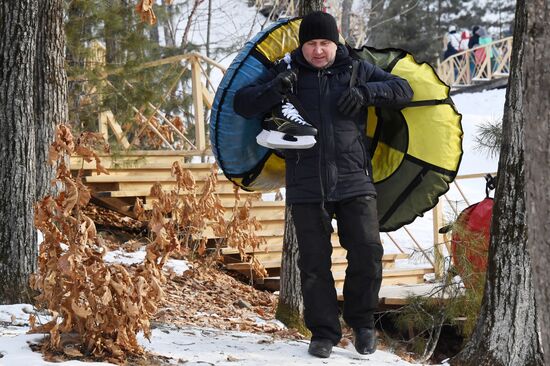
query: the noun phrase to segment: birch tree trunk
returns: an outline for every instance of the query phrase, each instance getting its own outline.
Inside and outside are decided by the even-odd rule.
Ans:
[[[63,0],[41,0],[38,18],[38,28],[36,46],[36,54],[34,72],[34,98],[36,170],[36,198],[40,199],[51,191],[51,181],[54,177],[54,169],[47,163],[49,147],[55,132],[55,125],[67,122],[68,117],[67,102],[67,79],[65,67],[65,34],[63,20]]]
[[[36,186],[35,126],[33,104],[33,79],[36,45],[38,0],[10,0],[1,2],[0,9],[0,150],[0,304],[30,302],[29,276],[36,268],[37,250],[32,206],[35,200]]]
[[[524,69],[529,71],[522,96],[525,113],[525,132],[524,136],[526,171],[526,199],[529,246],[531,256],[540,328],[542,333],[542,342],[546,355],[546,364],[550,366],[550,327],[550,287],[548,279],[548,270],[550,266],[550,197],[549,193],[550,181],[550,146],[547,141],[550,134],[550,74],[548,68],[548,61],[550,57],[550,29],[546,23],[550,16],[550,10],[546,1],[540,0],[528,1],[526,32],[530,37],[525,37]]]
[[[287,326],[296,328],[305,335],[309,333],[303,322],[303,303],[300,279],[300,275],[298,267],[298,247],[294,224],[289,206],[287,205],[285,212],[285,229],[281,267],[279,300],[277,310],[276,317]],[[313,0],[311,1],[301,1],[299,4],[299,16],[303,16],[314,11],[322,10],[323,0]]]
[[[542,352],[537,324],[538,316],[531,267],[531,258],[527,249],[527,229],[525,199],[524,144],[524,107],[523,100],[528,74],[524,60],[528,37],[526,24],[528,20],[524,1],[518,1],[517,6],[511,69],[503,119],[503,137],[498,172],[498,181],[495,195],[487,276],[482,307],[474,333],[465,347],[452,361],[451,365],[494,366],[512,366],[543,365]],[[534,74],[533,78],[543,76]]]

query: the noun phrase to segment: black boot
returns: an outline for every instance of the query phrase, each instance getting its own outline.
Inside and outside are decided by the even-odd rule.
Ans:
[[[332,340],[324,339],[316,339],[311,341],[308,349],[308,353],[314,356],[322,358],[328,358],[332,352],[333,344]]]
[[[363,354],[373,354],[376,350],[376,330],[371,328],[360,328],[354,329],[355,341],[354,345],[358,353]]]

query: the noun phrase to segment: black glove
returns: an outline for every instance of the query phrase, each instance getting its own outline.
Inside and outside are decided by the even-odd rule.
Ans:
[[[339,111],[345,115],[352,116],[356,115],[360,111],[363,106],[365,106],[367,101],[364,95],[360,89],[356,87],[352,87],[343,92],[337,104]]]
[[[275,78],[273,82],[276,91],[282,95],[286,95],[292,92],[293,85],[297,82],[297,75],[291,70],[287,70],[278,74]]]

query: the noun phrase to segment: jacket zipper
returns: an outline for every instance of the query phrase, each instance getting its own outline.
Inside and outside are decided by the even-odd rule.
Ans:
[[[366,148],[364,144],[363,134],[359,127],[353,121],[353,123],[357,130],[359,134],[358,138],[363,154],[363,160],[364,158],[363,165],[363,169],[368,177],[370,175],[368,171],[368,159],[366,151]]]
[[[323,84],[324,70],[318,70],[319,94],[319,107],[321,122],[321,138],[322,142],[320,145],[320,161],[319,165],[321,180],[321,198],[324,202],[326,192],[324,191],[329,182],[328,178],[327,157],[324,148],[326,148],[326,143],[325,139],[326,127],[322,120],[323,118],[322,104],[323,98]],[[325,164],[324,174],[322,174],[323,167],[321,163],[323,162],[323,157]]]

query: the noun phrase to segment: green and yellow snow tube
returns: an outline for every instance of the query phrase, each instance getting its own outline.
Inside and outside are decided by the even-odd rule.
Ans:
[[[373,166],[373,176],[378,195],[378,211],[381,231],[393,231],[421,216],[436,205],[439,197],[447,191],[458,170],[462,154],[462,138],[461,115],[457,112],[449,95],[449,87],[439,79],[432,67],[425,63],[419,64],[405,51],[397,49],[378,50],[370,47],[352,50],[358,58],[367,60],[387,71],[408,80],[414,92],[413,101],[399,109],[370,107],[365,134],[369,142]],[[258,145],[255,138],[261,131],[261,118],[246,119],[236,114],[233,109],[233,99],[236,91],[268,72],[273,63],[298,46],[298,31],[301,18],[295,18],[278,21],[249,41],[230,66],[218,88],[213,107],[210,126],[212,148],[218,162],[226,177],[244,190],[255,191],[270,191],[284,186],[285,171],[284,159],[274,151]]]

